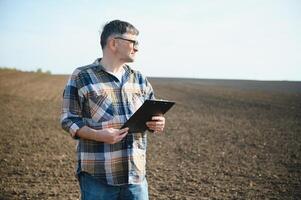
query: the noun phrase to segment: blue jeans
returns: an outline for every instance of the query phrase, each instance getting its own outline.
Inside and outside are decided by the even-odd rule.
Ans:
[[[89,174],[84,172],[82,172],[78,175],[81,193],[81,200],[148,200],[148,186],[146,178],[141,184],[134,185],[136,184],[131,184],[119,186],[113,186],[104,184]]]

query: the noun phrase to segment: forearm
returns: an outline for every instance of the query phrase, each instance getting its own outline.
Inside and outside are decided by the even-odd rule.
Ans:
[[[128,132],[128,128],[119,129],[107,128],[109,129],[96,130],[91,128],[87,126],[84,126],[81,128],[76,132],[76,136],[81,138],[83,139],[92,140],[100,142],[102,142],[110,144],[114,144],[121,141],[127,134]]]
[[[79,129],[76,133],[76,137],[77,136],[83,139],[92,140],[97,141],[104,142],[104,139],[103,134],[101,130],[96,130],[91,128],[87,126],[83,126],[83,127]]]

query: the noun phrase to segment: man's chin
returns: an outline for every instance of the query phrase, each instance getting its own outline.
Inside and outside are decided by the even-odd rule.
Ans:
[[[134,62],[134,58],[128,58],[123,60],[125,61],[123,62],[130,63]]]

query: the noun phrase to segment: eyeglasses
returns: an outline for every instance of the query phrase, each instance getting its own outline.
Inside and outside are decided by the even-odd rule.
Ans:
[[[136,40],[127,39],[122,37],[116,37],[113,39],[119,39],[130,42],[134,45],[132,46],[136,48],[139,46],[139,42]]]

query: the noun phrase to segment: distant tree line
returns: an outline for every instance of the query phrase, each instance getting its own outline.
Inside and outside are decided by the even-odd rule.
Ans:
[[[27,71],[30,72],[34,73],[49,74],[50,76],[51,72],[50,70],[43,71],[41,68],[39,68],[35,71]],[[6,70],[17,71],[21,71],[23,70],[19,70],[13,67],[4,67],[0,66],[0,70]]]
[[[44,73],[41,68],[38,68],[36,71],[36,73],[42,73],[51,74],[51,71],[50,70],[46,70]]]

